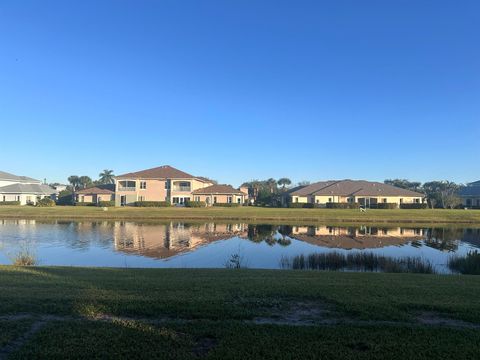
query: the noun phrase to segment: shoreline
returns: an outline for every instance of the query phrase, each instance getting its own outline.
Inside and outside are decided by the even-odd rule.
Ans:
[[[243,221],[251,223],[290,224],[338,224],[339,226],[349,224],[358,224],[433,225],[480,225],[480,210],[445,210],[441,209],[429,210],[368,210],[364,214],[357,210],[331,209],[293,209],[248,207],[240,208],[110,208],[106,211],[97,207],[88,207],[60,206],[49,208],[0,206],[0,219],[62,220],[71,221],[79,220],[100,221],[109,220],[158,222],[173,221],[198,222],[205,221],[220,221],[224,222],[237,221]]]

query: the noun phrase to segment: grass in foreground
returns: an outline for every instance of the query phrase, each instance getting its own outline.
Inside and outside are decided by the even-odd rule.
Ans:
[[[406,224],[410,223],[427,224],[480,224],[480,210],[442,210],[438,209],[416,210],[397,209],[393,210],[368,210],[365,214],[358,210],[342,209],[295,209],[250,207],[228,208],[215,207],[207,208],[136,208],[132,207],[116,208],[109,208],[105,211],[97,207],[84,207],[60,206],[49,208],[43,208],[24,206],[0,206],[0,219],[12,218],[53,219],[92,219],[97,220],[106,219],[147,220],[170,220],[174,219],[189,220],[241,220],[253,222],[260,221],[291,223],[307,222],[312,223],[328,222],[332,223],[401,223]]]
[[[9,335],[5,343],[18,336],[17,323],[7,319],[15,314],[30,314],[33,320],[49,315],[51,320],[7,355],[13,358],[150,358],[173,359],[194,358],[225,359],[268,358],[272,359],[321,358],[381,359],[428,358],[479,358],[480,328],[468,324],[480,322],[480,276],[446,276],[409,274],[341,273],[300,271],[151,269],[105,269],[30,267],[0,267],[0,317],[4,319],[0,325]],[[448,319],[447,326],[426,326],[418,317],[428,313],[434,321]]]

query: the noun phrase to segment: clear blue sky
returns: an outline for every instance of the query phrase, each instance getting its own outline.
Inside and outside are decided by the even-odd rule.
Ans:
[[[0,2],[0,170],[63,183],[70,174],[95,176],[106,167],[118,174],[168,164],[188,172],[236,185],[248,179],[289,176],[293,181],[349,178],[375,180],[398,177],[422,181],[441,178],[462,182],[480,180],[480,0],[300,1],[261,0],[129,1],[4,0]]]

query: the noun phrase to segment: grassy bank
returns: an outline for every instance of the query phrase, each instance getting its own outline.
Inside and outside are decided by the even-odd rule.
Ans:
[[[273,359],[316,358],[323,357],[331,359],[479,358],[480,349],[480,276],[446,276],[407,274],[334,273],[298,271],[150,269],[23,268],[3,266],[0,270],[0,357],[19,358],[157,358],[174,359],[193,358],[224,359],[269,358]]]
[[[136,220],[163,220],[170,219],[193,220],[244,221],[256,222],[311,223],[396,223],[407,224],[411,223],[428,224],[480,224],[480,211],[472,210],[368,210],[365,214],[358,210],[340,209],[294,209],[250,207],[230,208],[222,208],[218,207],[206,208],[110,208],[106,211],[96,207],[77,207],[67,206],[48,208],[40,208],[24,206],[0,206],[0,219],[14,218],[33,219],[90,219],[99,220],[103,219]]]

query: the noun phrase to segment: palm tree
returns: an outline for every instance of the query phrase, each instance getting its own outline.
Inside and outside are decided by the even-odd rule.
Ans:
[[[286,187],[290,185],[291,185],[292,181],[288,178],[283,178],[279,179],[277,183],[278,185],[282,186],[283,191],[285,191]]]
[[[76,192],[76,191],[80,185],[80,177],[76,175],[71,175],[73,176],[68,177],[68,182],[71,184],[72,188],[72,203],[75,204]]]
[[[114,177],[113,170],[110,170],[106,169],[104,170],[99,175],[99,180],[100,184],[113,184],[114,182]]]
[[[86,176],[80,176],[79,178],[79,182],[83,189],[84,188],[85,188],[92,184],[92,179],[90,177]]]

